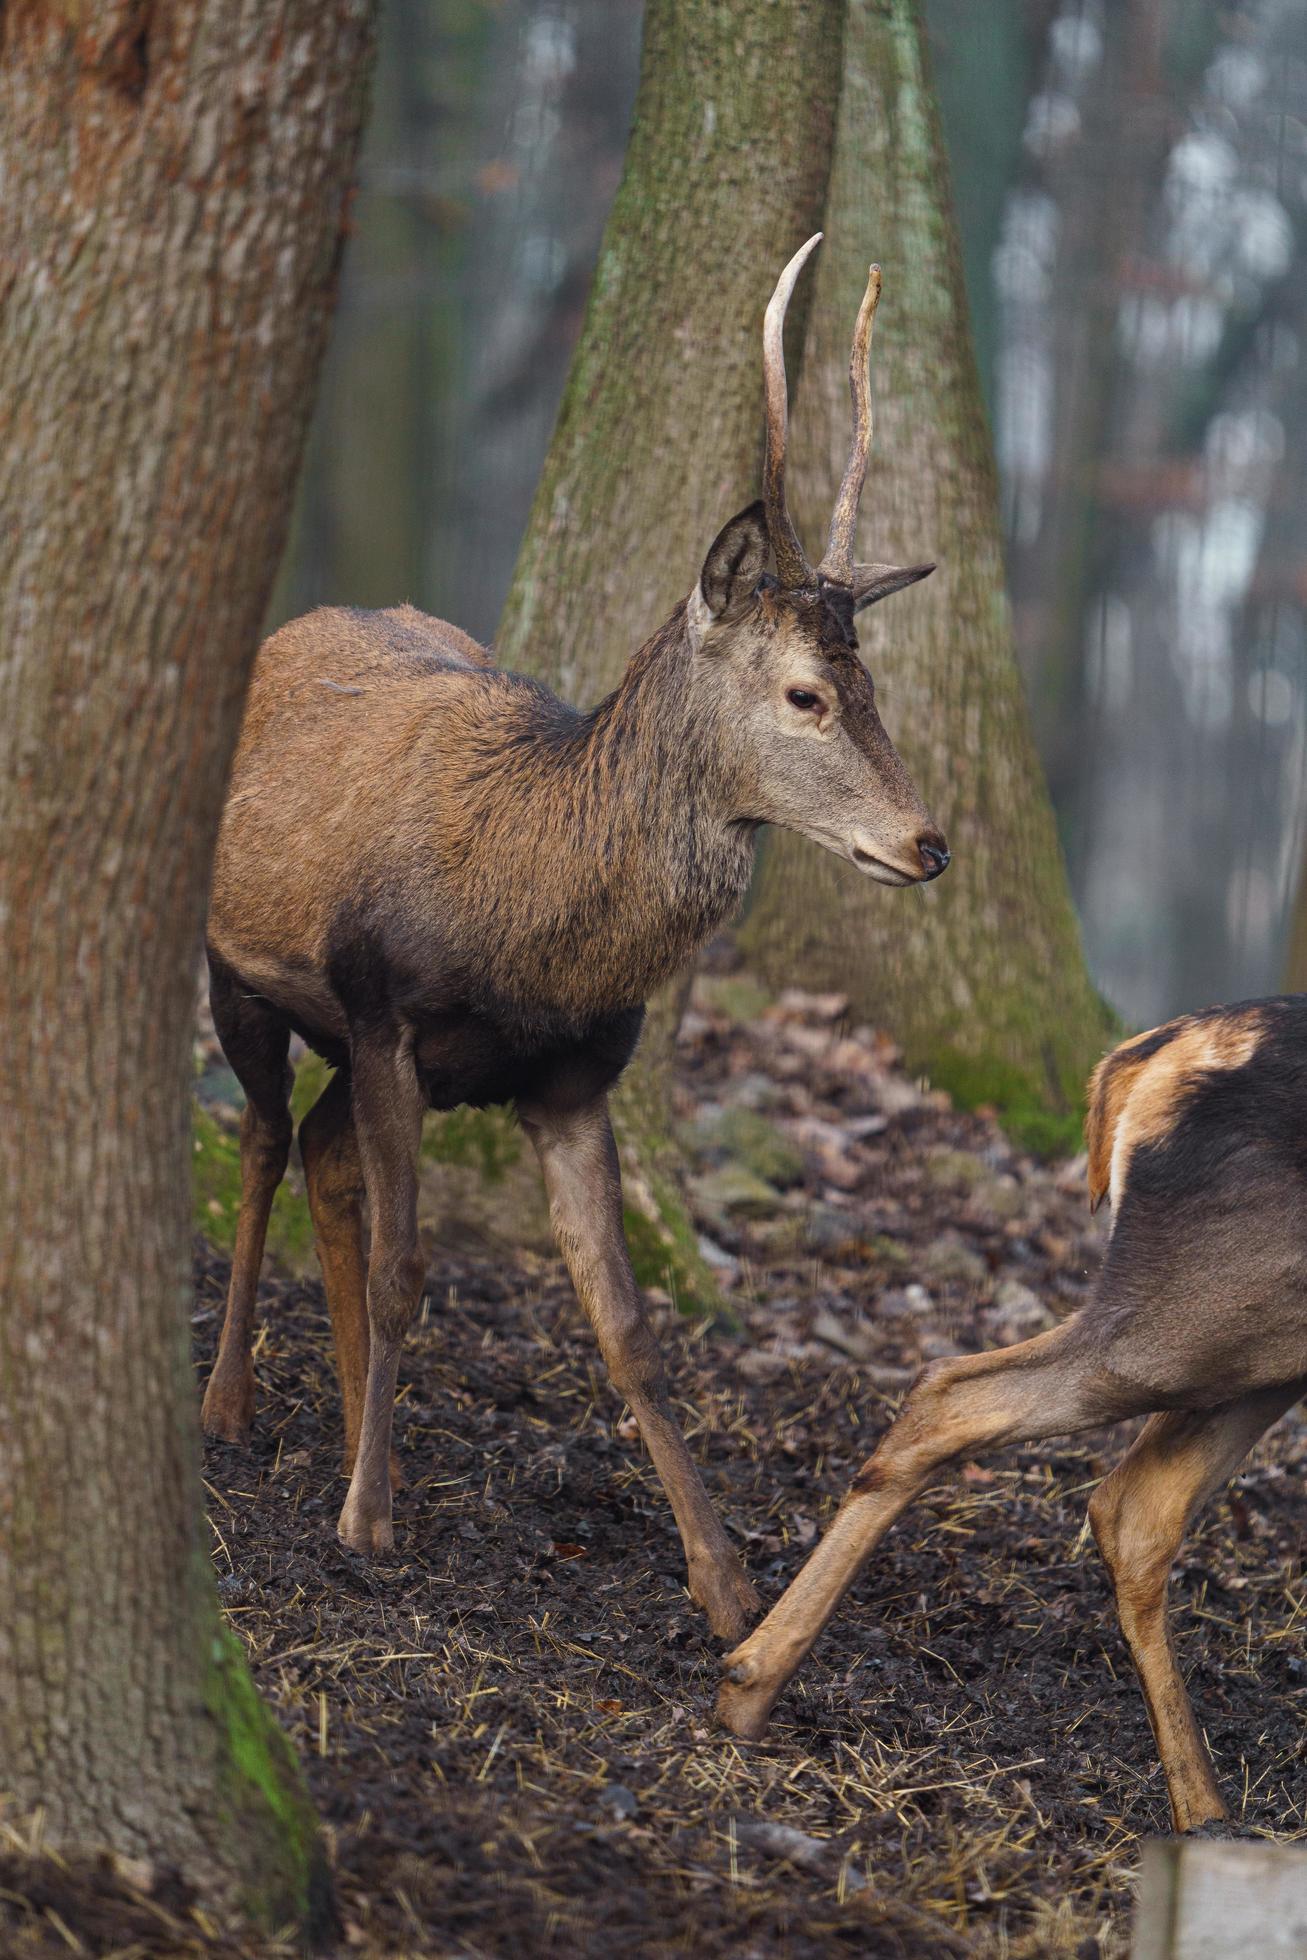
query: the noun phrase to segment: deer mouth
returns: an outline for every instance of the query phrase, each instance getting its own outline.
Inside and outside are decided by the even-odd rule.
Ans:
[[[851,860],[859,870],[879,883],[894,888],[901,888],[921,882],[920,875],[914,876],[870,852],[860,845],[852,845],[849,854]]]

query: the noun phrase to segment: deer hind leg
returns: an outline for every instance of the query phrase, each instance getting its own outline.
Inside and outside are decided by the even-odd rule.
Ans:
[[[241,1196],[227,1304],[217,1357],[202,1404],[204,1433],[235,1444],[246,1442],[253,1421],[255,1390],[252,1350],[258,1283],[273,1197],[286,1169],[292,1132],[289,1098],[293,1074],[288,1066],[289,1030],[266,1001],[248,994],[228,968],[211,966],[210,995],[216,1029],[224,1052],[247,1097],[240,1127]]]
[[[1077,1319],[1029,1341],[983,1355],[952,1358],[930,1364],[914,1384],[898,1417],[853,1482],[832,1525],[784,1595],[753,1634],[727,1658],[716,1712],[725,1725],[744,1738],[759,1739],[765,1732],[772,1707],[878,1543],[902,1513],[947,1464],[983,1450],[1075,1431],[1146,1409],[1146,1400],[1132,1408],[1117,1401],[1107,1408],[1094,1354]]]
[[[338,1524],[339,1536],[353,1549],[363,1554],[385,1552],[393,1546],[391,1459],[393,1412],[400,1348],[418,1302],[425,1270],[417,1232],[417,1165],[425,1100],[415,1073],[411,1048],[402,1037],[354,1041],[352,1110],[371,1221],[371,1241],[367,1271],[368,1353],[357,1449],[349,1490]]]
[[[344,1432],[343,1471],[351,1476],[356,1462],[369,1358],[367,1279],[363,1230],[364,1175],[351,1105],[352,1085],[349,1072],[340,1069],[300,1124],[299,1137],[315,1239],[332,1325],[337,1372],[341,1390]],[[392,1450],[390,1461],[391,1491],[402,1487],[402,1475]]]
[[[518,1109],[542,1165],[555,1232],[583,1308],[593,1325],[612,1384],[629,1405],[670,1502],[686,1554],[690,1595],[706,1613],[714,1634],[737,1640],[761,1604],[714,1510],[672,1410],[660,1350],[633,1272],[623,1229],[620,1169],[604,1096],[577,1109],[557,1109],[540,1102]]]
[[[1230,1478],[1260,1435],[1293,1403],[1303,1386],[1263,1390],[1217,1411],[1164,1413],[1153,1416],[1117,1467],[1097,1488],[1089,1507],[1090,1523],[1112,1580],[1120,1624],[1138,1675],[1167,1783],[1175,1831],[1186,1832],[1227,1815],[1177,1662],[1166,1605],[1169,1574],[1188,1522],[1202,1503]]]

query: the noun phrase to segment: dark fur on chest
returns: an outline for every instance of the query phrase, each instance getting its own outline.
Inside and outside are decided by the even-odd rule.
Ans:
[[[436,1110],[547,1098],[556,1108],[580,1107],[612,1087],[633,1055],[645,1016],[642,1005],[604,1017],[572,1036],[559,1032],[552,1038],[530,1039],[469,1009],[438,1016],[415,1030],[415,1065],[429,1106]]]

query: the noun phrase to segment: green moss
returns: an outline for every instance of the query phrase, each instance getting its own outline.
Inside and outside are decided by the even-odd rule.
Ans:
[[[624,1229],[634,1272],[641,1286],[659,1286],[668,1292],[681,1313],[713,1319],[730,1328],[738,1324],[699,1249],[696,1229],[674,1180],[665,1172],[645,1170],[641,1181],[653,1199],[655,1217],[629,1201],[624,1206]]]
[[[507,1171],[520,1160],[523,1135],[509,1110],[500,1106],[482,1110],[463,1108],[427,1117],[424,1131],[421,1156],[429,1162],[476,1169],[487,1183],[501,1183]]]
[[[708,1007],[738,1022],[750,1021],[759,1017],[773,1000],[774,995],[751,974],[741,972],[727,975],[699,976],[696,984],[698,993]]]
[[[297,1067],[291,1099],[291,1111],[294,1122],[298,1125],[324,1092],[334,1072],[330,1065],[316,1054],[307,1053]]]
[[[635,1276],[641,1285],[665,1287],[669,1292],[677,1292],[671,1282],[672,1253],[664,1233],[656,1223],[628,1202],[624,1207],[624,1230]]]
[[[1042,1158],[1071,1155],[1080,1149],[1085,1109],[1082,1091],[1061,1110],[1050,1107],[1043,1078],[1038,1078],[1001,1058],[982,1058],[954,1049],[943,1049],[932,1057],[929,1074],[933,1085],[946,1091],[960,1108],[993,1107],[1006,1134],[1022,1149]]]
[[[758,1177],[770,1184],[785,1187],[799,1182],[803,1178],[805,1163],[803,1153],[778,1126],[756,1111],[745,1108],[732,1108],[723,1113],[718,1132],[721,1144],[737,1160]]]
[[[270,1932],[290,1924],[300,1929],[311,1951],[326,1947],[339,1931],[329,1869],[317,1824],[292,1747],[256,1692],[239,1639],[221,1624],[213,1636],[204,1700],[220,1736],[220,1789],[235,1832],[249,1850],[243,1873],[241,1908],[252,1923]]]
[[[229,1252],[234,1246],[241,1191],[239,1137],[225,1128],[206,1110],[197,1104],[193,1110],[192,1143],[193,1213],[196,1229],[218,1246]],[[268,1230],[268,1249],[279,1264],[294,1272],[305,1269],[313,1249],[312,1223],[305,1195],[296,1185],[283,1180],[274,1200]]]

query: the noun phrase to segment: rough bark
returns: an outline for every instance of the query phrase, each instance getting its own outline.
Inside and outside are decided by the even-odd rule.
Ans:
[[[204,1537],[194,1385],[189,1365],[189,1072],[194,983],[213,840],[248,669],[269,594],[333,293],[372,40],[371,0],[177,0],[167,9],[125,0],[18,0],[0,21],[0,666],[0,964],[0,1185],[6,1196],[0,1247],[0,1787],[12,1810],[42,1809],[46,1842],[176,1869],[211,1908],[321,1932],[331,1901],[322,1849],[288,1744],[265,1712],[219,1612]]]
[[[913,898],[885,892],[796,838],[769,838],[743,942],[765,978],[847,991],[855,1009],[895,1032],[911,1060],[967,1100],[992,1100],[1027,1123],[1033,1141],[1069,1126],[1088,1068],[1101,1052],[1108,1018],[1088,979],[1045,785],[1030,734],[1006,604],[995,476],[972,353],[948,179],[918,10],[911,0],[850,0],[837,142],[826,212],[827,247],[818,265],[792,440],[790,501],[810,542],[818,540],[838,483],[847,440],[847,342],[870,257],[882,261],[886,274],[873,354],[875,433],[859,556],[893,562],[938,559],[934,578],[862,616],[863,653],[884,687],[883,715],[955,852],[948,875]]]
[[[615,685],[628,659],[695,583],[707,547],[723,523],[760,493],[761,318],[776,275],[798,244],[821,224],[833,139],[846,0],[788,0],[784,6],[757,7],[752,0],[651,0],[646,13],[640,83],[624,173],[605,234],[585,324],[517,565],[496,648],[502,665],[542,675],[569,700],[587,707]],[[657,1141],[664,1126],[660,1070],[680,999],[660,1000],[617,1106],[618,1128],[643,1211],[659,1214],[686,1255],[694,1249]]]

